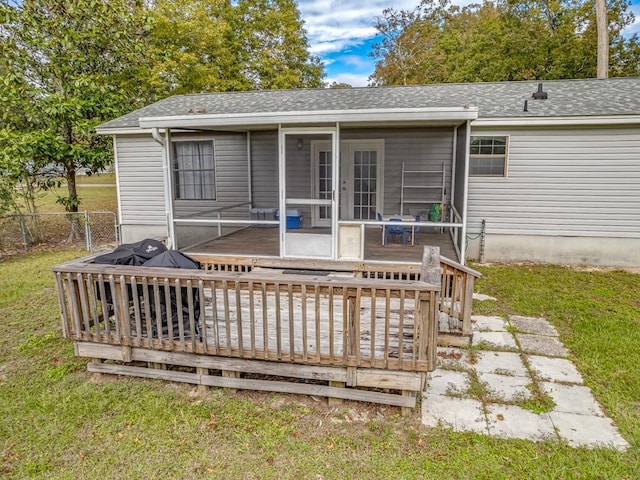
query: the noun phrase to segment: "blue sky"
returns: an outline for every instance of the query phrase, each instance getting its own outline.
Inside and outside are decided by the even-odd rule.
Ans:
[[[323,60],[327,74],[326,82],[330,83],[334,81],[347,83],[356,86],[367,86],[368,78],[374,70],[374,60],[368,55],[371,50],[371,45],[377,41],[375,27],[376,17],[381,15],[384,9],[392,6],[397,10],[414,8],[420,0],[298,0],[298,5],[304,20],[311,51]],[[640,33],[640,0],[633,0],[631,10],[636,16],[635,23],[625,33]],[[454,0],[454,3],[460,5],[472,3],[472,0]]]

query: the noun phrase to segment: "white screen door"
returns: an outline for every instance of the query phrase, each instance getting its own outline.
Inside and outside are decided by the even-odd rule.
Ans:
[[[326,142],[313,142],[314,168],[313,188],[316,198],[325,200],[332,198],[333,179],[332,152],[330,143]],[[313,226],[329,226],[331,219],[331,205],[326,206],[321,205],[313,207]]]

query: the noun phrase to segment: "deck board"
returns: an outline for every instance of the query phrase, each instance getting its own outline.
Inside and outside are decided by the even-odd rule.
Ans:
[[[386,245],[381,245],[381,236],[379,228],[366,228],[365,233],[365,260],[384,261],[401,261],[420,262],[422,258],[423,247],[427,245],[440,247],[440,255],[456,260],[457,256],[452,240],[448,232],[440,233],[434,228],[431,232],[423,231],[416,233],[416,244],[404,246],[400,243],[390,243]],[[248,256],[279,256],[279,230],[274,228],[250,227],[219,238],[214,238],[197,246],[184,249],[185,253]],[[327,229],[313,229],[309,228],[297,230],[301,233],[318,231]]]

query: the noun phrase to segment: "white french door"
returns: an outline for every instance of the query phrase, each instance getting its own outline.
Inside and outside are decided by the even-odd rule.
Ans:
[[[383,196],[382,182],[383,178],[384,141],[380,140],[367,140],[365,141],[346,141],[341,148],[342,154],[342,164],[340,180],[341,184],[341,195],[340,218],[347,220],[376,220],[376,212],[382,212]]]
[[[375,220],[377,212],[382,212],[383,196],[384,140],[347,140],[341,142],[340,203],[340,219],[349,220]],[[331,198],[332,182],[331,144],[327,142],[314,142],[313,154],[314,158],[314,191],[318,198]],[[330,226],[331,214],[330,208],[319,206],[314,209],[313,226]]]

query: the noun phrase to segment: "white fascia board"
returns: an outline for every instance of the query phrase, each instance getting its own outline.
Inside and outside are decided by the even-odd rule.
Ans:
[[[147,134],[152,135],[152,128],[145,128],[133,127],[116,127],[101,129],[103,128],[96,128],[96,133],[106,135],[134,135]],[[198,130],[180,129],[174,129],[172,133],[189,133],[198,132]],[[160,133],[165,134],[167,129],[161,128],[158,129]]]
[[[640,115],[610,115],[606,116],[586,116],[530,117],[515,117],[478,118],[472,121],[472,127],[507,127],[530,126],[588,126],[611,125],[627,125],[640,124]]]
[[[151,134],[153,129],[149,128],[144,129],[137,127],[122,127],[116,128],[117,127],[108,128],[101,128],[96,128],[96,133],[102,135],[128,135],[137,134],[135,135],[144,134]]]
[[[478,108],[471,106],[465,107],[450,107],[395,109],[328,110],[324,111],[257,113],[226,114],[212,115],[203,114],[162,117],[144,117],[139,120],[141,128],[181,128],[237,126],[250,125],[292,125],[311,122],[316,123],[359,122],[378,122],[385,123],[397,121],[434,120],[455,120],[464,121],[478,118]]]

